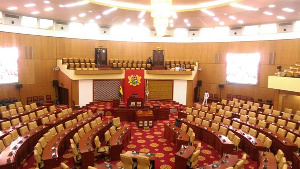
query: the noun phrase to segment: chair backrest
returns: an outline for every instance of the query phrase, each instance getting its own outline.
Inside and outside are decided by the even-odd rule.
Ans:
[[[291,113],[286,113],[285,111],[282,115],[283,118],[291,118]]]
[[[89,113],[85,112],[81,115],[83,115],[83,119],[87,119],[88,118],[88,114]]]
[[[111,136],[109,131],[108,129],[105,133],[105,141],[108,142],[110,140]]]
[[[29,114],[30,121],[31,120],[36,118],[36,116],[35,112],[33,112]]]
[[[150,162],[149,157],[140,155],[135,156],[137,157],[137,169],[145,169],[150,167]]]
[[[203,120],[202,123],[203,126],[209,127],[210,124],[209,121],[205,120]]]
[[[244,122],[248,121],[248,117],[245,115],[241,115],[240,118],[240,120]]]
[[[97,148],[101,147],[101,143],[98,136],[96,136],[94,140],[95,146]]]
[[[4,130],[5,130],[11,127],[11,125],[10,121],[5,121],[1,123],[1,129]]]
[[[120,154],[121,162],[123,167],[127,169],[132,169],[133,165],[133,162],[132,157],[124,154]]]
[[[223,119],[223,124],[230,125],[231,124],[231,120],[226,118]]]
[[[273,123],[274,121],[275,123],[275,117],[271,116],[267,116],[267,117],[266,121],[269,122]]]
[[[225,115],[225,110],[221,109],[220,109],[218,113],[218,115]],[[199,114],[200,114],[200,113],[199,112]]]
[[[228,111],[226,111],[225,114],[226,117],[232,117],[232,112]]]
[[[227,135],[228,139],[232,141],[234,136],[234,133],[232,131],[228,131]]]
[[[56,127],[51,127],[53,128],[49,129],[50,134],[51,132],[52,137],[56,135],[57,133],[56,129],[54,128]]]
[[[292,109],[286,108],[285,107],[284,112],[287,113],[291,114],[292,113]]]
[[[85,133],[85,132],[84,128],[80,128],[78,131],[79,137],[82,138]]]
[[[272,140],[268,137],[266,137],[264,142],[265,146],[269,149],[270,148],[272,144]]]
[[[189,121],[193,121],[193,116],[191,115],[187,115],[187,120]]]
[[[219,128],[220,133],[223,133],[221,134],[226,135],[228,130],[226,127],[220,126],[220,130]]]
[[[0,112],[7,111],[7,110],[6,106],[0,106]]]
[[[206,113],[206,118],[209,119],[213,119],[213,114],[209,113]]]
[[[60,163],[62,164],[60,165],[62,169],[70,169],[70,167],[64,163]]]
[[[300,115],[298,114],[294,115],[294,116],[293,120],[298,121],[300,121]],[[300,112],[300,111],[299,110],[299,112]]]
[[[49,122],[49,118],[47,117],[45,117],[41,119],[42,124],[44,125]]]
[[[273,110],[272,115],[275,116],[279,116],[280,115],[280,111],[276,110]]]
[[[264,121],[259,120],[258,125],[259,126],[263,128],[267,127],[266,126],[266,122]]]
[[[263,109],[269,109],[270,107],[271,106],[267,104],[263,104]]]
[[[71,120],[69,120],[65,122],[65,128],[69,128],[67,127],[72,126],[72,124],[73,124]]]
[[[284,164],[287,164],[286,158],[284,156],[282,157],[281,158],[279,162],[278,167],[280,169],[282,169]]]
[[[116,127],[120,127],[121,126],[120,117],[116,117],[118,118],[113,118],[113,123]]]
[[[3,111],[1,114],[2,118],[6,118],[10,117],[10,112],[8,111]]]
[[[34,150],[36,150],[39,155],[41,155],[43,151],[41,146],[40,143],[37,143],[34,148]]]
[[[31,109],[33,109],[37,108],[37,107],[36,103],[31,103],[30,105]]]
[[[28,131],[29,133],[28,127],[26,126],[24,126],[20,128],[19,131],[21,135],[23,135],[27,133]]]
[[[193,134],[193,129],[190,127],[188,130],[187,135],[190,136],[191,136],[192,132]]]
[[[40,154],[38,154],[37,150],[34,150],[34,158],[36,161],[38,167],[39,165],[40,162],[41,164],[41,158]]]
[[[80,138],[77,132],[76,132],[73,137],[74,142],[77,144],[80,142]]]
[[[224,109],[226,111],[230,111],[230,106],[225,106]]]
[[[187,130],[187,125],[183,123],[182,123],[181,128],[185,133]]]
[[[3,140],[4,144],[6,147],[10,145],[11,144],[13,140],[11,136],[12,135],[8,135],[4,137]]]
[[[60,125],[56,126],[56,129],[58,133],[64,130],[63,124],[58,124]]]
[[[258,115],[257,119],[260,120],[265,120],[266,116],[267,115],[259,114]]]
[[[28,127],[30,131],[33,130],[38,127],[37,122],[35,121],[28,123]]]
[[[235,121],[233,121],[232,126],[233,127],[237,129],[241,128],[240,127],[240,123],[239,123]]]
[[[56,110],[55,105],[53,105],[49,107],[49,111],[52,112]]]
[[[73,125],[77,123],[78,123],[76,118],[75,118],[71,120]]]
[[[270,130],[274,132],[277,132],[277,126],[276,126],[272,124],[270,124],[268,128]]]
[[[257,119],[253,117],[250,117],[249,119],[249,123],[252,124],[256,125],[257,121]]]
[[[284,158],[284,154],[282,150],[280,149],[278,149],[277,154],[275,156],[277,162],[279,163],[279,161],[280,161],[283,156]]]
[[[24,108],[22,107],[18,107],[17,110],[18,108],[18,113],[23,113],[24,112]]]
[[[52,136],[51,131],[50,133],[49,131],[42,136],[45,138],[46,142],[49,142],[52,138]]]
[[[287,131],[285,129],[279,128],[277,132],[279,134],[283,137],[285,137]]]
[[[101,124],[102,122],[101,117],[97,117],[96,119],[97,125]]]
[[[237,148],[240,142],[240,138],[238,136],[234,135],[233,140],[234,145],[235,145]]]
[[[19,118],[15,118],[11,120],[11,124],[12,126],[16,126],[16,125],[20,124],[20,122]]]
[[[88,115],[89,117],[93,116],[93,112],[90,110],[88,110]]]
[[[194,108],[187,107],[186,109],[186,113],[192,113],[193,109]]]
[[[25,105],[25,111],[27,111],[31,110],[31,109],[30,105]]]
[[[0,140],[0,153],[4,150],[6,146],[4,144],[2,140]]]
[[[43,115],[44,115],[44,111],[43,110],[39,110],[36,112],[37,116],[38,117],[39,117]]]
[[[202,119],[200,118],[195,118],[195,123],[200,124],[202,123]]]
[[[49,109],[45,108],[43,109],[42,109],[44,113],[44,114],[48,114],[48,110]]]
[[[278,119],[277,122],[277,124],[281,126],[285,126],[286,124],[286,120],[280,119]]]
[[[90,124],[88,123],[84,125],[84,127],[85,133],[86,133],[91,130]]]
[[[239,113],[239,108],[234,107],[232,110],[233,113]]]
[[[196,109],[194,109],[191,114],[194,115],[198,115],[198,110]],[[189,116],[189,115],[188,114],[188,116]]]
[[[113,135],[116,131],[116,127],[115,126],[111,126],[109,130],[111,135]]]
[[[222,120],[220,116],[215,116],[214,119],[214,121],[221,122],[221,120]]]
[[[11,130],[10,134],[13,140],[16,140],[19,136],[19,135],[16,129],[12,131]]]
[[[95,128],[97,125],[97,124],[96,120],[94,120],[91,122],[90,123],[91,128]]]
[[[38,144],[39,142],[43,149],[45,147],[47,143],[44,137],[41,137],[38,142]]]
[[[250,128],[249,133],[251,136],[256,137],[257,133],[257,130]]]
[[[295,129],[296,127],[296,123],[292,122],[289,121],[286,126],[292,129]]]
[[[223,99],[222,99],[221,103],[226,105],[227,104],[227,100]]]
[[[9,109],[16,109],[16,108],[15,104],[9,104]]]
[[[300,137],[297,137],[294,143],[298,146],[299,149],[300,147]]]
[[[244,162],[244,160],[240,160],[235,164],[234,169],[243,169],[244,167],[245,160]]]
[[[251,111],[248,113],[249,117],[256,117],[256,113],[252,111]]]
[[[211,128],[216,129],[214,130],[219,130],[219,124],[213,123],[212,122]]]
[[[49,117],[49,120],[50,122],[55,120],[56,118],[55,114],[51,114]]]
[[[17,114],[17,110],[14,108],[9,110],[10,114],[10,116],[18,115]],[[13,105],[14,105],[14,104],[13,103]]]
[[[68,115],[66,114],[70,114],[69,113],[68,109],[63,109],[65,110],[61,110],[63,111],[61,112],[63,116]]]
[[[199,113],[200,118],[201,117],[205,117],[205,112],[201,111]]]
[[[272,110],[268,108],[269,109],[264,109],[264,114],[271,114],[272,112]]]
[[[264,143],[265,139],[266,139],[266,136],[264,134],[260,133],[259,132],[257,139]]]
[[[83,120],[83,118],[82,114],[78,115],[77,118],[78,122]]]
[[[241,130],[244,132],[248,133],[249,131],[249,127],[245,125],[242,125]]]

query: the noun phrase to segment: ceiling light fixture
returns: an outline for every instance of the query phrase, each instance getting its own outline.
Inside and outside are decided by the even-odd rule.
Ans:
[[[174,27],[174,24],[172,23],[171,22],[170,27]]]
[[[184,23],[188,23],[189,22],[188,19],[184,19]]]
[[[243,24],[245,22],[243,20],[239,20],[237,21],[239,24]]]
[[[206,9],[202,9],[200,10],[210,16],[214,16],[216,15],[212,12]]]
[[[230,3],[230,6],[243,9],[246,10],[254,11],[258,11],[260,9],[256,8],[249,6],[244,5],[236,3]]]
[[[138,17],[139,18],[143,18],[144,14],[145,16],[146,11],[141,11]]]
[[[41,13],[38,11],[35,11],[31,12],[31,14],[35,15]]]
[[[49,4],[51,2],[49,1],[42,1],[46,4]]]
[[[104,15],[106,15],[118,9],[117,7],[112,7],[114,8],[111,8],[107,10],[102,13]]]
[[[230,19],[235,20],[236,20],[236,17],[234,16],[229,16]]]
[[[221,21],[222,22],[219,22],[220,25],[224,25],[225,23]]]
[[[286,12],[291,12],[289,13],[296,11],[294,9],[288,8],[282,8],[282,10]]]
[[[276,7],[276,5],[272,4],[267,7],[272,8]]]
[[[151,5],[152,9],[151,13],[151,17],[153,17],[154,21],[154,26],[156,29],[157,36],[164,36],[168,26],[168,19],[172,14],[171,10],[172,4],[172,0],[151,0]]]
[[[66,6],[62,4],[60,4],[60,5],[58,6],[62,8]]]
[[[83,17],[86,16],[86,13],[83,13],[79,14],[79,17]]]
[[[97,18],[97,20],[101,18],[101,15],[97,15],[95,18],[96,20]]]
[[[264,11],[266,12],[262,12],[266,15],[272,15],[274,14],[268,11]]]
[[[17,10],[19,8],[17,7],[9,7],[6,9],[11,10]]]
[[[187,26],[190,27],[192,25],[189,23],[187,23]]]
[[[72,7],[77,6],[84,5],[89,3],[89,1],[85,0],[83,1],[81,1],[77,2],[64,5],[64,7]]]
[[[44,11],[51,11],[55,8],[51,7],[47,7],[49,8],[45,8]]]
[[[219,18],[218,17],[214,17],[213,19],[214,21],[219,22]]]
[[[172,11],[172,17],[173,19],[177,19],[178,17],[176,12],[174,11]]]
[[[71,19],[69,20],[73,21],[77,20],[77,17],[71,17]]]
[[[90,19],[89,21],[90,23],[94,23],[94,19]]]
[[[127,21],[127,23],[131,21],[130,17],[129,19],[128,17],[125,21],[126,23]]]
[[[28,7],[33,7],[37,5],[33,3],[29,3],[31,4],[26,4],[23,6]]]
[[[281,19],[285,19],[285,17],[283,16],[277,16],[277,18],[283,20]]]
[[[144,23],[145,21],[145,19],[141,19],[141,21],[139,22]]]

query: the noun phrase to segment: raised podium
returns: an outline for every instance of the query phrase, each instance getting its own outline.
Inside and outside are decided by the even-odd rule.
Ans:
[[[131,109],[142,109],[144,108],[144,104],[145,100],[144,98],[130,97],[129,97],[127,101],[127,107]]]

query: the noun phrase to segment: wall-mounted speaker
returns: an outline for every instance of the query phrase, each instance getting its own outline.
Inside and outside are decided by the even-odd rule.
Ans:
[[[201,85],[202,87],[202,80],[199,80],[197,85],[200,87]]]
[[[58,87],[59,83],[58,80],[53,80],[53,87]]]
[[[224,84],[219,84],[219,88],[224,88]]]
[[[23,87],[23,84],[16,84],[16,88],[18,88],[18,89]]]

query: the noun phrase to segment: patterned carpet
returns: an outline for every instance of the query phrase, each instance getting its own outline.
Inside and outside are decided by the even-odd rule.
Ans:
[[[147,152],[156,153],[156,157],[155,166],[156,169],[169,169],[174,168],[175,164],[175,148],[174,144],[164,138],[164,124],[170,123],[174,123],[178,113],[171,113],[169,120],[160,120],[156,122],[154,127],[147,130],[137,128],[135,123],[127,122],[122,122],[122,124],[129,124],[132,128],[132,139],[123,151],[134,150],[142,152]],[[216,150],[215,150],[204,142],[201,142],[202,146],[198,164],[200,166],[204,166],[208,164],[212,164],[220,159],[220,157]],[[72,152],[69,147],[64,153],[63,158],[60,158],[61,162],[64,162],[71,167],[75,167],[73,163],[73,157]],[[26,161],[23,162],[23,166],[20,168],[26,169],[35,168],[35,161],[31,153]],[[257,164],[254,160],[253,162],[250,157],[247,157],[245,168],[255,169]],[[233,153],[242,158],[243,151],[239,149],[239,150]],[[120,166],[120,161],[114,161],[110,163]],[[106,119],[111,119],[113,116],[105,116]],[[195,140],[195,147],[198,142],[200,140]],[[104,162],[100,160],[95,163],[101,163]]]

